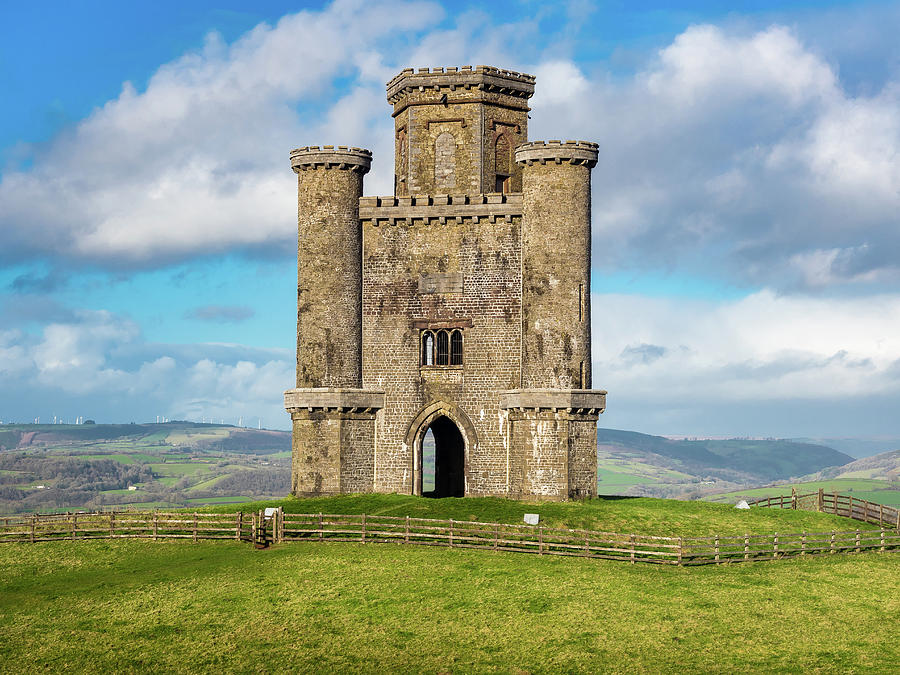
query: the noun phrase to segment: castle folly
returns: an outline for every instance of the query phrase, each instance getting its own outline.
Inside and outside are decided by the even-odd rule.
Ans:
[[[534,76],[490,67],[404,70],[386,85],[395,123],[395,195],[363,198],[363,178],[370,168],[371,152],[356,147],[304,147],[291,152],[292,169],[298,174],[298,293],[297,388],[285,392],[285,406],[293,421],[292,491],[296,496],[378,491],[423,494],[423,438],[430,427],[435,437],[434,496],[494,495],[554,499],[596,495],[596,421],[605,407],[605,391],[591,389],[590,292],[590,173],[597,160],[597,144],[585,142],[527,142],[528,101],[534,91]]]

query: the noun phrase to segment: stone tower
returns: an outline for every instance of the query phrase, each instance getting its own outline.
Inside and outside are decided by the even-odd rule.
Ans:
[[[293,419],[293,492],[299,496],[373,491],[440,496],[499,495],[521,498],[563,499],[596,495],[596,419],[605,407],[605,392],[591,389],[590,298],[590,172],[597,159],[597,144],[571,141],[527,142],[528,100],[534,92],[534,76],[479,65],[461,68],[404,70],[386,85],[395,123],[395,195],[388,197],[362,197],[362,180],[372,161],[370,152],[356,148],[308,147],[292,151],[291,160],[298,177],[298,317],[297,388],[285,392],[285,404]],[[434,438],[433,458],[422,442],[429,428]]]

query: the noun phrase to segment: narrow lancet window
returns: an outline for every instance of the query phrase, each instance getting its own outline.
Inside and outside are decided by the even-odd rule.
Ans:
[[[434,365],[434,333],[427,331],[422,334],[422,352],[421,365]]]
[[[454,366],[458,365],[462,365],[462,348],[463,350],[462,333],[460,330],[455,330],[451,332],[450,341],[450,365]]]
[[[449,335],[447,331],[442,330],[437,333],[436,365],[449,365]]]

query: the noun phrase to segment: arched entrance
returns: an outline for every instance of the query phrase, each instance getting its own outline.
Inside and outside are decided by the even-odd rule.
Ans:
[[[413,494],[431,497],[464,497],[467,490],[466,477],[469,456],[477,446],[475,429],[468,417],[454,405],[444,402],[438,402],[423,409],[410,425],[406,437],[406,445],[412,449]],[[426,436],[433,437],[433,444],[426,441]]]
[[[433,421],[426,431],[422,455],[422,482],[421,495],[428,497],[463,497],[465,493],[465,440],[457,427],[447,416],[440,416]],[[427,446],[428,431],[433,438],[433,454]]]

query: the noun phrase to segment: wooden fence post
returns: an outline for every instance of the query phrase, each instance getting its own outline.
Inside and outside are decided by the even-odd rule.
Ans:
[[[76,540],[77,517],[77,513],[72,513],[71,518],[71,540]]]
[[[193,532],[193,542],[196,543],[198,538],[198,517],[196,512],[194,513]]]
[[[861,529],[857,528],[855,537],[856,551],[858,554],[860,551],[860,530]]]
[[[539,555],[543,555],[543,533],[544,527],[541,525],[539,528]]]
[[[683,537],[678,537],[678,554],[677,563],[679,566],[683,565]]]
[[[806,553],[806,534],[804,530],[801,534],[801,555],[805,555]]]
[[[154,509],[153,524],[153,536],[154,540],[158,540],[158,511]]]
[[[409,544],[410,524],[410,518],[408,514],[405,519],[405,524],[404,543]]]
[[[499,524],[495,524],[494,531],[494,540],[493,547],[496,552],[498,550],[499,540]]]
[[[323,520],[323,514],[320,512],[318,516],[319,532],[319,538],[321,542],[324,539]]]
[[[361,541],[365,544],[366,536],[366,514],[364,513],[362,514],[361,535]]]
[[[453,527],[453,519],[450,519],[449,538],[449,547],[452,548],[453,546],[453,534],[454,536]]]
[[[745,533],[744,538],[744,559],[746,560],[750,558],[749,551],[749,537],[750,537],[749,533]]]
[[[778,552],[778,534],[779,533],[775,532],[773,538],[773,559],[777,558]]]
[[[880,532],[880,552],[885,552],[885,529],[882,525]]]
[[[584,552],[586,557],[590,557],[589,539],[589,535],[585,534],[585,547]]]
[[[242,528],[242,521],[243,511],[238,511],[235,518],[236,522],[235,541],[239,541]]]
[[[715,556],[714,558],[717,564],[720,562],[720,539],[718,534],[716,534],[714,542],[715,550]]]
[[[796,488],[792,485],[791,492],[791,509],[796,511],[797,507],[797,499]]]
[[[833,512],[835,515],[839,515],[838,508],[838,495],[837,491],[832,493],[833,497]]]
[[[631,533],[630,538],[630,560],[631,564],[635,564],[636,557],[635,550],[635,535]]]
[[[819,488],[817,498],[817,511],[821,513],[824,509],[824,488]]]
[[[830,552],[831,554],[835,553],[835,531],[833,530],[831,531],[830,544]]]
[[[114,523],[115,519],[115,512],[111,510],[110,515],[110,521],[109,525],[110,529],[110,538],[114,537],[115,525]]]
[[[30,535],[30,543],[34,543],[35,539],[36,519],[36,514],[32,514],[31,522]]]

